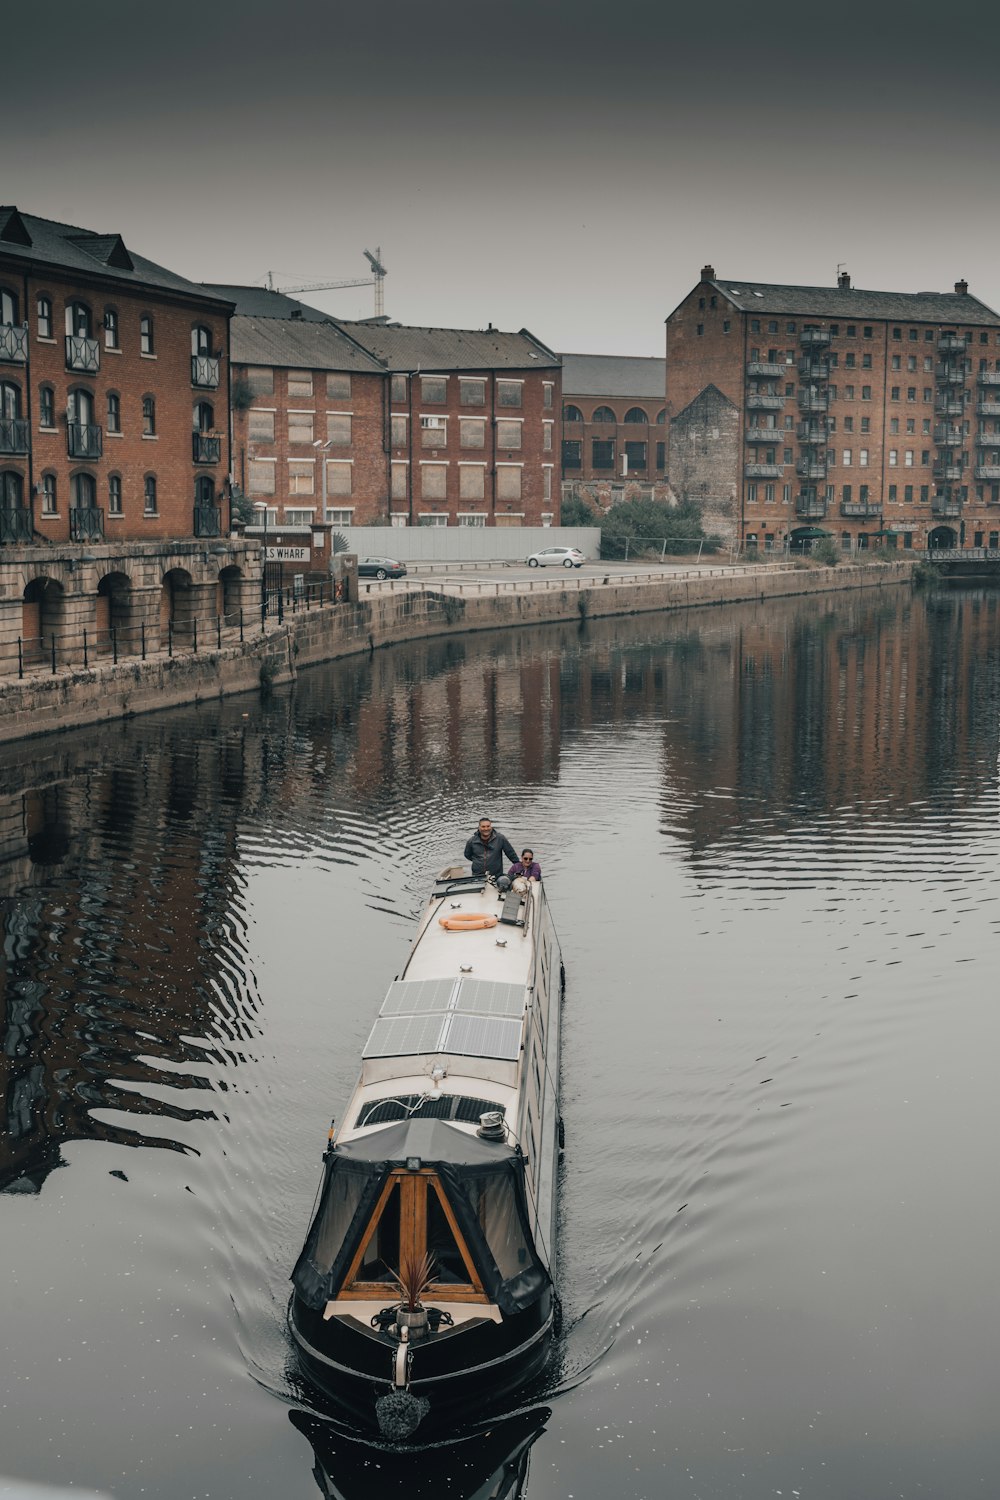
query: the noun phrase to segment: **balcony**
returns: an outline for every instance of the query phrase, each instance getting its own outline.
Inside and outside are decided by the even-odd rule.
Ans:
[[[807,413],[827,413],[829,406],[829,391],[813,388],[799,390],[797,399],[800,411]]]
[[[201,465],[216,464],[221,460],[221,437],[198,432],[192,432],[192,453],[194,463]]]
[[[70,421],[67,424],[67,449],[69,458],[97,460],[103,455],[103,432],[101,426]]]
[[[937,344],[938,351],[942,353],[963,353],[967,347],[967,340],[965,336],[954,334],[946,334],[939,337]]]
[[[749,425],[745,429],[745,442],[763,445],[776,446],[783,444],[790,438],[790,433],[780,428],[772,428]]]
[[[192,386],[202,389],[217,389],[220,382],[220,359],[203,355],[191,355],[191,380]]]
[[[69,512],[70,528],[70,539],[75,542],[94,541],[102,541],[104,537],[104,510],[97,507],[71,507]]]
[[[780,478],[784,472],[780,464],[759,463],[746,463],[744,467],[745,478],[766,478],[771,479]]]
[[[1000,465],[994,464],[987,464],[983,465],[976,465],[974,471],[975,478],[978,480],[1000,480]]]
[[[933,478],[938,482],[949,482],[961,480],[963,472],[962,465],[947,463],[947,464],[934,464],[932,471]]]
[[[755,361],[751,361],[746,364],[746,375],[751,378],[761,378],[784,379],[786,372],[786,368],[784,364]]]
[[[0,455],[26,455],[29,450],[29,425],[26,419],[9,418],[11,419],[0,419]]]
[[[798,477],[808,480],[816,480],[825,479],[827,472],[827,463],[825,457],[821,458],[800,458],[796,463],[796,473]]]
[[[840,515],[849,518],[876,518],[881,516],[883,512],[882,501],[871,499],[867,501],[840,501]]]
[[[942,385],[964,385],[967,377],[963,362],[952,362],[940,363],[935,366],[935,380]]]
[[[983,400],[977,402],[976,409],[977,415],[984,416],[995,416],[1000,415],[1000,401]]]
[[[194,536],[198,538],[215,537],[221,536],[221,507],[216,505],[195,505],[194,510],[193,524],[194,530]]]
[[[0,507],[0,545],[8,545],[33,542],[33,512],[27,507]]]
[[[828,433],[825,423],[818,423],[804,422],[799,424],[796,430],[796,435],[800,443],[813,444],[825,447],[828,439]]]
[[[799,361],[797,367],[799,375],[805,380],[816,382],[828,379],[830,372],[830,365],[826,359],[805,357]]]
[[[3,323],[0,327],[0,362],[22,364],[27,363],[28,353],[28,328]]]
[[[75,335],[66,335],[65,339],[66,369],[82,373],[98,373],[100,366],[100,347],[97,340]]]
[[[965,434],[959,429],[943,427],[936,427],[933,434],[935,444],[940,447],[961,447],[965,440]]]
[[[800,517],[811,519],[823,519],[826,514],[826,499],[817,497],[813,494],[801,493],[796,497],[795,506],[796,514]]]
[[[975,434],[973,441],[978,448],[986,448],[992,450],[1000,447],[1000,432],[992,432],[980,431]]]
[[[934,408],[936,415],[953,417],[963,415],[965,408],[964,402],[960,399],[949,397],[936,400]]]
[[[751,410],[779,411],[783,409],[785,399],[782,395],[768,394],[748,394],[746,398],[746,407]]]
[[[799,338],[800,345],[805,348],[827,348],[831,342],[831,334],[829,329],[803,328],[800,333]]]
[[[962,510],[962,501],[949,494],[938,494],[931,497],[931,510],[933,515],[944,517],[956,517],[960,515]]]
[[[1000,370],[981,370],[977,372],[977,384],[982,387],[1000,387]]]

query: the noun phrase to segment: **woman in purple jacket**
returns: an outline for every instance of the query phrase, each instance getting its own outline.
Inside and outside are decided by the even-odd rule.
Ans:
[[[508,873],[510,879],[515,879],[521,876],[540,881],[541,877],[540,865],[534,859],[533,852],[530,848],[522,851],[520,860],[512,865]]]

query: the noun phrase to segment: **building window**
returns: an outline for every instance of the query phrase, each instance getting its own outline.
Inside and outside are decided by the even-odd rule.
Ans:
[[[731,327],[730,320],[723,320],[723,334],[729,334]]]
[[[460,513],[457,518],[459,525],[467,527],[484,527],[486,520],[485,514],[481,513]]]
[[[352,442],[352,415],[343,413],[327,413],[327,441],[334,446],[350,446]]]
[[[483,499],[485,495],[485,466],[473,464],[462,464],[459,469],[459,494],[461,499],[466,500]]]
[[[354,512],[353,508],[328,508],[325,519],[330,524],[338,526],[351,526],[353,523],[353,516]]]
[[[904,501],[908,504],[913,503],[914,488],[912,484],[904,485]]]
[[[445,499],[447,492],[447,466],[443,464],[425,464],[421,464],[421,495],[423,499]]]
[[[898,463],[898,450],[894,449],[889,449],[888,462],[890,467],[896,467]]]
[[[350,373],[344,372],[326,372],[326,393],[328,398],[335,399],[349,400],[352,394],[351,379]]]
[[[863,329],[863,334],[864,338],[869,339],[873,337],[873,326],[865,326]]]
[[[854,420],[853,416],[849,415],[844,417],[843,422],[843,430],[846,432],[853,432],[854,428]]]
[[[274,373],[272,368],[266,367],[251,367],[246,369],[246,380],[253,396],[272,395],[274,390]]]
[[[406,402],[408,398],[408,381],[406,376],[401,374],[393,374],[391,377],[391,400],[394,402]]]
[[[53,320],[52,299],[47,295],[42,294],[36,298],[37,332],[38,337],[48,339],[53,338]]]
[[[57,482],[55,474],[47,473],[42,476],[42,514],[47,515],[55,515],[57,511]]]
[[[151,395],[145,395],[142,401],[142,408],[143,436],[155,436],[156,431],[155,412],[155,398]]]
[[[861,419],[861,432],[866,434],[871,432],[871,419],[864,415]]]
[[[293,444],[312,444],[314,437],[314,414],[310,412],[288,412],[288,443]]]
[[[904,453],[904,466],[909,467],[913,467],[914,455],[914,450],[907,449]]]
[[[315,465],[312,461],[290,460],[288,464],[288,494],[293,495],[311,495],[315,493],[314,476]]]
[[[625,441],[625,451],[628,470],[644,470],[647,465],[647,443],[639,441]]]
[[[391,463],[391,498],[396,500],[407,499],[407,463]]]
[[[852,449],[844,449],[842,452],[842,466],[847,467],[851,466],[852,462]]]
[[[116,309],[108,308],[104,314],[104,340],[106,349],[116,350],[120,347],[119,340],[119,315]]]
[[[696,332],[697,336],[703,336],[704,330],[704,324],[699,322],[696,326]]]
[[[123,514],[122,491],[122,484],[121,477],[116,474],[110,474],[108,481],[108,509],[110,515],[119,515]]]
[[[615,424],[617,421],[614,411],[609,407],[605,405],[601,405],[596,408],[593,413],[592,418],[592,423],[611,424]]]
[[[92,335],[92,325],[90,308],[85,304],[78,301],[67,303],[65,314],[65,330],[67,334],[74,337],[90,339]]]
[[[446,527],[448,523],[448,518],[446,514],[435,515],[423,513],[419,516],[418,523],[421,526],[434,527]]]
[[[275,495],[275,476],[276,466],[273,461],[250,460],[248,467],[248,482],[250,495]]]
[[[496,383],[497,405],[504,408],[520,408],[522,404],[522,382],[513,380],[498,380]]]
[[[144,480],[144,514],[153,515],[157,513],[157,484],[155,476],[147,475]]]
[[[894,327],[892,331],[892,336],[893,340],[900,340],[902,336],[901,328]]]
[[[853,400],[855,397],[855,388],[853,384],[844,386],[844,400]]]
[[[55,428],[54,403],[54,392],[52,387],[45,385],[39,388],[39,425],[43,428]]]
[[[140,352],[145,355],[151,355],[155,354],[154,337],[154,325],[152,316],[144,313],[140,318]],[[154,493],[155,491],[155,480],[154,482]]]
[[[485,447],[485,419],[474,419],[464,418],[459,420],[459,429],[460,447],[464,449],[481,449]]]
[[[850,503],[852,498],[852,486],[849,484],[845,484],[842,489],[842,500],[846,503]]]
[[[623,421],[629,424],[648,424],[649,419],[647,414],[643,408],[636,406],[628,409],[625,414]]]
[[[552,383],[546,381],[543,385],[543,408],[548,410],[552,409],[554,402],[554,389]]]
[[[73,476],[71,480],[72,501],[76,509],[91,510],[96,506],[96,482],[92,474],[86,473],[81,473]]]
[[[543,433],[542,452],[551,452],[553,447],[553,437],[552,433],[553,427],[552,421],[543,423]]]
[[[482,379],[464,379],[459,380],[459,397],[461,406],[481,406],[485,404],[486,394],[486,382]],[[546,388],[551,397],[551,385]]]
[[[871,401],[871,391],[872,389],[870,385],[862,385],[862,400]]]
[[[408,417],[403,414],[393,414],[390,419],[391,425],[391,447],[405,447],[408,440]]]
[[[890,394],[890,399],[897,401],[900,399],[900,387],[895,385],[891,387]]]
[[[308,370],[290,370],[287,375],[287,389],[289,397],[296,396],[313,396],[313,383],[312,372]]]
[[[520,421],[498,420],[496,426],[497,440],[497,447],[506,450],[521,449],[521,439],[522,425]]]
[[[775,491],[773,482],[767,482],[764,487],[764,500],[766,504],[773,504]]]
[[[423,416],[420,418],[421,436],[421,445],[422,449],[439,450],[447,446],[447,417]]]
[[[663,470],[665,467],[665,442],[656,442],[656,457],[655,461],[657,470]]]
[[[859,467],[867,467],[869,464],[869,451],[866,447],[859,450]]]
[[[592,465],[593,469],[610,470],[614,469],[614,441],[594,439],[592,443]]]
[[[447,399],[447,379],[440,376],[423,376],[421,380],[421,401],[426,404],[444,404]]]
[[[498,465],[496,472],[496,497],[498,501],[507,501],[520,500],[522,495],[522,469],[518,466]]]
[[[853,352],[848,352],[845,356],[845,366],[849,368],[854,368],[856,365],[856,354]]]
[[[275,412],[266,410],[250,409],[248,413],[248,437],[251,442],[262,442],[273,443],[275,439]]]
[[[284,524],[291,526],[311,525],[315,511],[313,507],[307,508],[292,508],[285,506],[284,511]]]
[[[563,440],[562,447],[562,467],[565,471],[582,469],[582,442],[578,440]]]
[[[891,370],[901,370],[901,355],[893,355],[891,359]]]
[[[119,393],[114,392],[107,392],[107,433],[121,434],[121,406]]]
[[[572,404],[566,404],[563,408],[563,418],[564,422],[572,422],[583,423],[583,414],[580,408]]]
[[[343,497],[350,496],[353,490],[353,463],[332,460],[327,462],[327,496]],[[400,467],[396,465],[393,470]]]
[[[755,482],[750,482],[747,486],[747,492],[746,496],[748,503],[756,503],[757,499],[757,486]]]

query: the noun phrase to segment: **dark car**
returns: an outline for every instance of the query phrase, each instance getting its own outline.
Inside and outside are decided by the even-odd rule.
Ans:
[[[373,557],[360,558],[358,565],[358,577],[374,577],[378,579],[399,578],[406,576],[407,570],[405,564],[399,561],[387,558]]]

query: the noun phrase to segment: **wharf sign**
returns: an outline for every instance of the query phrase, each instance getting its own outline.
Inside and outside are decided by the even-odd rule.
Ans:
[[[310,561],[311,555],[309,546],[267,546],[264,550],[265,561],[273,562],[306,563]]]

